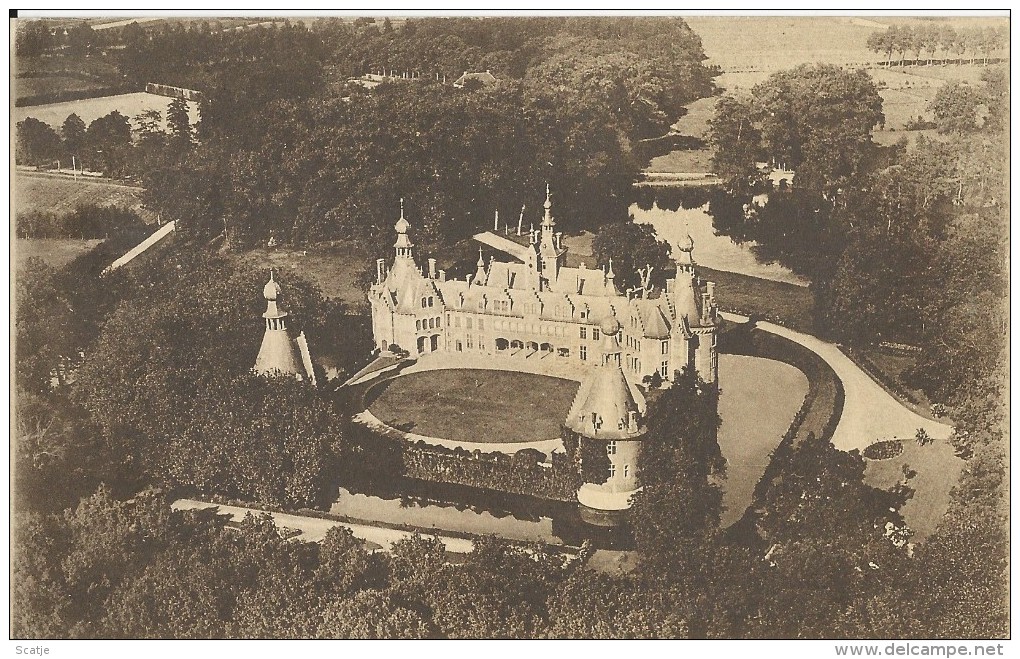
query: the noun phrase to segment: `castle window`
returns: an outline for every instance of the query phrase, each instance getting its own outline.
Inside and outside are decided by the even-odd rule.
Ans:
[[[426,308],[427,304],[427,299],[423,297],[421,301],[421,304],[422,308]]]
[[[598,328],[593,328],[592,331],[592,339],[597,341],[600,337],[600,332]]]
[[[467,346],[468,350],[469,349],[473,348],[473,337],[470,335],[468,335],[466,340]]]
[[[435,319],[435,327],[437,328],[441,327],[441,320],[442,320],[441,316]]]
[[[479,330],[483,330],[484,328],[484,323],[483,319],[478,319],[478,328]]]
[[[610,463],[609,468],[609,476],[610,478],[614,477],[616,472],[616,468],[614,464]]]
[[[429,296],[427,300],[428,300],[428,307],[433,307],[434,305],[434,298],[431,296]]]
[[[580,358],[583,362],[587,360],[587,349],[586,345],[581,345],[580,348]]]
[[[421,331],[421,320],[416,320],[416,331]]]
[[[468,329],[472,329],[473,327],[473,321],[471,317],[466,318],[466,328]]]
[[[668,354],[668,341],[662,341],[661,344],[661,354]]]
[[[587,337],[587,327],[585,326],[581,326],[579,330],[581,339],[586,339]]]
[[[607,443],[607,455],[615,455],[617,452],[617,445],[616,441],[611,441]]]
[[[463,347],[461,341],[460,342],[459,340],[455,342],[455,345],[456,351],[462,351]]]
[[[668,361],[663,361],[660,367],[660,376],[665,379],[668,375]]]
[[[625,478],[629,476],[629,465],[624,465],[623,471],[623,475]]]

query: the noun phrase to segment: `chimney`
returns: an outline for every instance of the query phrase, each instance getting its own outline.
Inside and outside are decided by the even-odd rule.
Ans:
[[[637,419],[637,412],[633,410],[628,411],[628,431],[632,432],[636,432],[638,428]]]
[[[437,275],[437,262],[435,258],[428,258],[428,268],[429,278],[436,279]]]
[[[474,275],[472,274],[468,274],[466,278],[466,283],[467,281],[468,288],[470,288]]]
[[[707,292],[710,299],[714,302],[715,298],[715,282],[706,282]]]
[[[674,286],[676,280],[672,278],[666,280],[666,290],[667,294],[672,294]]]
[[[555,234],[556,240],[556,248],[559,249],[562,247],[562,232],[558,232]]]
[[[446,271],[442,269],[438,271],[439,279],[439,281],[444,282],[446,281]]]
[[[385,259],[380,258],[376,260],[377,268],[377,283],[382,283],[385,277]]]
[[[711,300],[707,292],[702,294],[702,317],[708,319],[706,318],[711,318]]]

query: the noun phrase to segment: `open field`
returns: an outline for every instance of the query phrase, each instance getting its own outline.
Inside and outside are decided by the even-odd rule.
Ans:
[[[560,437],[560,428],[578,388],[577,382],[539,375],[502,371],[470,369],[437,370],[401,376],[389,381],[369,404],[371,412],[384,423],[407,432],[460,441],[486,443],[543,441]]]
[[[673,131],[680,134],[706,140],[709,127],[708,121],[713,117],[715,105],[718,99],[717,95],[694,101],[686,106],[687,113],[673,124]]]
[[[51,267],[60,268],[79,256],[92,250],[102,240],[50,239],[17,239],[14,247],[17,271],[21,271],[30,258],[38,258]]]
[[[916,533],[913,540],[924,541],[935,529],[949,507],[951,490],[957,482],[965,464],[963,460],[956,456],[953,449],[947,441],[939,441],[923,447],[911,440],[903,440],[903,453],[896,457],[885,460],[866,460],[865,483],[877,488],[888,490],[904,479],[904,467],[917,473],[906,481],[908,486],[914,490],[914,494],[900,510],[905,520]]]
[[[76,180],[72,177],[28,172],[16,170],[14,185],[14,200],[17,213],[33,211],[50,212],[58,214],[69,213],[82,204],[94,204],[108,206],[121,206],[135,210],[147,221],[155,220],[150,213],[142,207],[142,188],[117,183],[107,179],[99,180],[81,177]]]
[[[28,117],[32,117],[48,124],[58,131],[64,121],[70,114],[75,113],[87,124],[115,110],[132,120],[141,113],[150,110],[157,110],[163,114],[162,118],[165,126],[167,108],[173,99],[143,92],[130,93],[41,105],[14,108],[14,118],[17,123]],[[199,118],[197,103],[189,103],[189,114],[192,125],[198,122]]]
[[[712,151],[708,149],[696,149],[694,150],[677,150],[651,159],[648,166],[644,168],[644,172],[670,172],[693,173],[712,172],[711,161]]]

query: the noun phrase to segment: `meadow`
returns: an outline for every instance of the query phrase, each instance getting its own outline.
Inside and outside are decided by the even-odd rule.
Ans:
[[[89,204],[126,207],[136,211],[147,221],[156,220],[142,205],[143,188],[126,185],[109,180],[80,177],[77,180],[70,176],[46,174],[17,170],[14,179],[14,202],[18,213],[37,211],[53,213],[60,215],[73,211],[80,205]]]
[[[165,129],[167,108],[173,99],[143,92],[135,92],[41,105],[16,107],[14,111],[14,119],[17,123],[29,117],[43,121],[59,131],[63,122],[70,114],[75,113],[87,124],[116,110],[131,119],[148,110],[157,110],[161,112]],[[199,115],[197,104],[189,102],[189,114],[192,125],[198,123]],[[21,84],[21,80],[17,79],[16,85]]]

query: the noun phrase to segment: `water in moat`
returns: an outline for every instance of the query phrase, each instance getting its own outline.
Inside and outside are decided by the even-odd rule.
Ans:
[[[589,538],[597,548],[625,549],[631,546],[630,535],[625,525],[613,528],[591,524],[583,520],[576,503],[547,501],[528,497],[503,494],[448,484],[407,481],[400,483],[387,483],[389,492],[381,493],[378,487],[364,486],[341,489],[329,512],[355,519],[480,535],[492,534],[518,541],[574,546]],[[727,526],[737,521],[750,503],[754,488],[765,469],[770,452],[779,442],[800,406],[807,391],[807,379],[798,369],[777,361],[748,356],[720,355],[719,366],[721,427],[718,441],[728,466],[723,484],[723,525]]]
[[[807,286],[809,282],[778,263],[764,264],[759,262],[753,250],[754,242],[736,243],[726,235],[716,235],[707,203],[695,208],[661,209],[656,202],[650,209],[644,210],[636,203],[629,207],[636,223],[652,225],[660,239],[668,241],[676,253],[676,246],[688,230],[695,245],[694,256],[696,263],[712,269],[732,272],[765,279]]]

